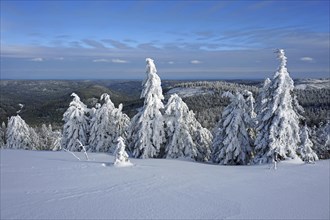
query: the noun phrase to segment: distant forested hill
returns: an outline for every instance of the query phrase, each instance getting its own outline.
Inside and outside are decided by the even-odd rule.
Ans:
[[[140,100],[140,95],[142,88],[141,81],[117,80],[82,80],[78,81],[58,80],[0,80],[1,93],[0,114],[0,122],[4,121],[7,122],[7,118],[15,114],[19,110],[18,103],[24,104],[24,108],[20,114],[29,125],[34,126],[39,126],[43,123],[51,123],[53,127],[62,128],[62,116],[72,99],[70,96],[72,92],[77,93],[84,103],[89,107],[93,107],[98,101],[101,94],[108,93],[117,107],[120,102],[124,105],[124,112],[131,117],[133,117],[137,109],[142,106],[144,100]],[[163,91],[167,98],[174,93],[178,93],[188,105],[195,113],[202,125],[210,129],[214,128],[220,117],[223,109],[228,103],[228,99],[220,97],[224,91],[248,90],[254,93],[255,99],[258,92],[258,87],[262,86],[262,81],[251,80],[221,81],[178,81],[162,80]],[[295,91],[297,95],[299,102],[304,108],[306,112],[307,121],[309,125],[314,125],[329,118],[330,106],[330,84],[328,87],[327,80],[301,80],[296,82],[298,85]]]

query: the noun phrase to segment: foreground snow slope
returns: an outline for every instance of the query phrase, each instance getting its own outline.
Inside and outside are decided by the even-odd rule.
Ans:
[[[222,166],[175,160],[155,159],[130,159],[135,165],[131,167],[117,168],[112,165],[113,157],[105,154],[98,153],[90,154],[91,161],[79,161],[70,154],[65,152],[53,152],[6,150],[1,150],[1,219],[62,219],[66,218],[93,219],[244,219],[329,219],[329,160],[319,161],[313,165],[289,162],[281,162],[276,170],[268,170],[268,165],[254,166]],[[84,154],[77,153],[82,159]]]

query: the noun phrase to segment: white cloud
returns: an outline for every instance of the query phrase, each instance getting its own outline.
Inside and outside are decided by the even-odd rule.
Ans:
[[[315,60],[311,57],[301,57],[300,60],[306,62],[312,62]]]
[[[37,58],[30,59],[30,61],[36,62],[40,62],[44,61],[44,59],[39,57]]]
[[[174,64],[174,61],[169,61],[168,64],[172,64],[170,65]]]
[[[117,59],[112,59],[112,62],[115,63],[128,63],[128,61],[127,60]]]
[[[203,62],[199,60],[191,60],[190,63],[193,64],[201,64]]]
[[[93,60],[93,62],[109,62],[109,60],[105,59],[97,59]]]
[[[57,60],[63,61],[65,59],[62,57],[58,57],[54,59]]]

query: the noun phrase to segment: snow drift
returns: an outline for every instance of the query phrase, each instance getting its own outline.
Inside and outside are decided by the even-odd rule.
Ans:
[[[128,167],[119,167],[113,166],[114,157],[101,153],[90,153],[90,161],[79,161],[70,154],[65,152],[28,151],[18,150],[1,150],[1,219],[226,219],[329,219],[329,160],[319,161],[315,164],[293,163],[296,161],[284,161],[279,163],[277,170],[269,169],[269,165],[247,166],[223,166],[176,160],[150,159],[130,159],[134,166]],[[84,158],[83,152],[76,152],[80,158]]]

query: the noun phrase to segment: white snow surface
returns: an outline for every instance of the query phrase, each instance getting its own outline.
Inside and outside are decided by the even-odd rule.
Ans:
[[[180,88],[176,88],[170,89],[167,93],[167,95],[171,95],[176,94],[182,98],[184,98],[194,96],[200,95],[213,94],[213,91],[211,90],[207,90],[199,87],[193,88],[184,88],[178,87]]]
[[[330,160],[317,161],[316,164],[305,164],[296,161],[280,162],[277,166],[277,170],[269,169],[269,165],[241,166],[224,166],[180,160],[158,159],[130,159],[134,165],[130,167],[115,167],[111,162],[114,157],[103,153],[89,153],[90,161],[79,161],[66,152],[27,151],[21,150],[1,150],[1,219],[329,219],[329,170]],[[83,152],[76,152],[80,158],[84,158]]]
[[[297,80],[295,83],[295,88],[298,89],[303,89],[301,90],[308,89],[329,89],[330,87],[330,79],[305,79],[303,80]]]

